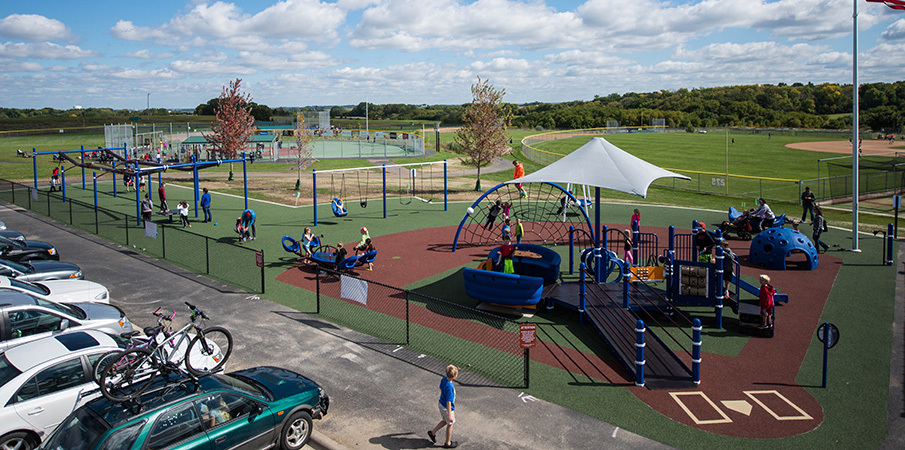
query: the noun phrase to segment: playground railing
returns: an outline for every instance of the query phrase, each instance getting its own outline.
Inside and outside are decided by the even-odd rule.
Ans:
[[[0,178],[0,200],[17,205],[102,238],[159,259],[165,260],[196,273],[202,274],[235,287],[252,292],[264,292],[263,268],[257,268],[255,250],[225,242],[186,230],[158,223],[155,238],[148,237],[144,226],[137,225],[134,215],[100,207],[72,198],[64,199],[61,192],[50,192]]]
[[[458,380],[467,384],[518,387],[528,387],[528,352],[519,345],[520,326],[518,322],[426,294],[360,278],[354,275],[321,268],[316,274],[317,313],[334,322],[386,341],[382,343],[369,342],[376,349],[385,349],[388,355],[403,359],[411,364],[441,373],[447,364],[454,364],[462,368]],[[431,355],[435,360],[419,356]]]

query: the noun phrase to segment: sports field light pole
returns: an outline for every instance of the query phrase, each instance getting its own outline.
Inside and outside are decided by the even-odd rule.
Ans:
[[[852,186],[852,246],[851,251],[860,253],[858,235],[859,215],[859,110],[858,61],[857,57],[858,53],[858,28],[857,24],[858,8],[858,0],[853,0],[853,93],[852,146],[852,165],[853,169]]]

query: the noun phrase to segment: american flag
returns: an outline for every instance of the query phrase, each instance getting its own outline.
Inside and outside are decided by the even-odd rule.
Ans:
[[[880,3],[884,4],[892,9],[905,10],[905,0],[865,0],[868,2],[876,3]]]

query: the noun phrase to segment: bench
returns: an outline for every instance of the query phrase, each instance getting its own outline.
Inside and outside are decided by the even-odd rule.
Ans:
[[[543,279],[545,283],[555,283],[559,277],[561,257],[556,251],[543,246],[532,244],[520,244],[516,246],[517,250],[536,253],[542,257],[540,258],[519,257],[514,258],[516,263],[516,271],[521,275],[539,277]],[[495,261],[498,257],[500,247],[496,247],[487,256]]]

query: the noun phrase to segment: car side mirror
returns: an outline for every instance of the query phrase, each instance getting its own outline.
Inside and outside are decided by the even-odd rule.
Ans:
[[[257,416],[264,412],[264,406],[259,403],[256,403],[254,407],[249,416],[249,423],[253,422]]]
[[[60,323],[59,331],[62,331],[68,329],[70,325],[70,321],[67,319],[62,319]]]

